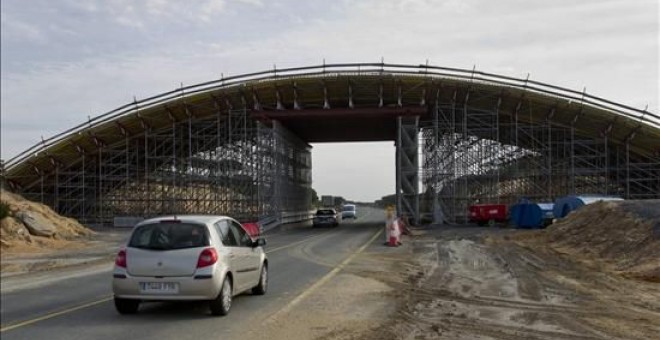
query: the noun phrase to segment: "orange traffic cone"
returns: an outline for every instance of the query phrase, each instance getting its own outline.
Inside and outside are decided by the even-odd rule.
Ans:
[[[388,246],[392,247],[396,247],[398,245],[397,238],[394,236],[390,236],[389,239]]]

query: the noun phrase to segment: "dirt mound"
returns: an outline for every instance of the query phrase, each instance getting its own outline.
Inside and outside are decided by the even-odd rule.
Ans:
[[[617,201],[599,202],[585,206],[573,212],[563,219],[548,227],[540,236],[547,241],[549,245],[561,252],[573,255],[578,259],[603,263],[627,276],[639,278],[651,281],[660,282],[660,200],[630,200],[628,201]]]
[[[0,192],[0,199],[9,206],[10,216],[5,218],[0,221],[0,238],[2,247],[17,247],[25,245],[48,247],[52,242],[48,242],[45,240],[73,240],[92,235],[92,231],[73,219],[61,216],[54,211],[49,207],[45,205],[27,200],[19,195],[11,193],[2,189]],[[34,217],[44,224],[48,226],[53,232],[50,237],[43,237],[31,235],[28,229],[20,219],[16,218],[28,214]]]

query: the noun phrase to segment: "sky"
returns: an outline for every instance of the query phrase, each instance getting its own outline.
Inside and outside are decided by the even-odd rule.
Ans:
[[[129,102],[173,89],[226,76],[269,69],[329,63],[352,62],[428,63],[432,65],[470,69],[535,80],[578,90],[637,108],[659,113],[659,5],[657,0],[369,0],[301,1],[279,0],[1,0],[0,158],[8,159],[41,140]],[[394,192],[394,149],[391,142],[353,145],[313,145],[313,185],[319,193],[337,194],[354,200],[373,200]]]

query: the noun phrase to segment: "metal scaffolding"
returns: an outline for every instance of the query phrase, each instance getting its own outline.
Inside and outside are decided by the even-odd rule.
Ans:
[[[130,103],[48,138],[6,161],[3,178],[10,189],[54,208],[59,213],[89,223],[110,224],[119,217],[141,218],[164,214],[202,213],[225,214],[242,219],[257,219],[308,210],[311,196],[311,142],[396,141],[397,212],[414,222],[427,217],[437,221],[464,222],[468,206],[477,202],[511,204],[523,197],[542,202],[569,194],[604,194],[632,198],[660,198],[660,116],[588,94],[544,83],[478,71],[435,66],[374,63],[356,63],[276,69],[225,78],[185,87]]]
[[[42,174],[38,184],[23,192],[26,197],[46,203],[62,214],[76,218],[84,223],[112,224],[115,218],[144,218],[167,214],[225,214],[241,219],[257,219],[269,216],[276,217],[283,212],[307,210],[311,199],[311,159],[310,146],[296,138],[277,122],[271,122],[271,126],[251,118],[246,110],[218,111],[216,115],[199,118],[189,115],[183,119],[177,119],[174,114],[170,114],[171,125],[158,129],[150,129],[147,121],[143,132],[132,134],[122,128],[117,129],[125,136],[117,143],[108,146],[102,142],[106,136],[94,136],[100,150],[90,157],[86,151],[81,149],[78,162],[70,164],[55,162],[52,174]]]
[[[410,117],[397,117],[396,163],[396,181],[397,215],[406,218],[414,224],[418,224],[419,220],[419,168],[418,151],[419,147],[418,143],[419,117],[414,116]]]
[[[430,119],[421,123],[420,141],[422,158],[422,175],[423,191],[422,214],[426,216],[440,213],[446,222],[459,223],[466,222],[468,206],[476,203],[512,204],[523,198],[541,202],[552,202],[560,196],[575,194],[613,195],[628,199],[660,198],[660,158],[632,154],[629,148],[609,142],[606,135],[594,136],[580,135],[575,128],[575,121],[569,126],[553,121],[549,115],[545,120],[535,121],[529,113],[532,107],[519,105],[509,112],[500,112],[500,101],[496,99],[492,110],[486,111],[470,106],[467,100],[460,102],[453,100],[445,103],[437,102]],[[531,118],[524,120],[519,118],[526,115]]]

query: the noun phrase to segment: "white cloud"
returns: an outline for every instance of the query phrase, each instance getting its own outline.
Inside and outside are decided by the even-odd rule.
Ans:
[[[65,0],[64,2],[67,7],[74,8],[85,12],[92,13],[96,12],[100,10],[99,0]]]
[[[209,22],[216,15],[223,12],[225,9],[225,5],[226,5],[224,0],[207,0],[205,4],[201,6],[201,10],[199,14],[198,14],[200,19],[205,22]]]
[[[168,8],[171,4],[166,0],[146,0],[146,4],[145,6],[148,14],[156,16],[161,16],[168,12]]]
[[[38,141],[40,135],[48,136],[82,122],[89,116],[108,111],[132,100],[133,95],[142,98],[175,88],[179,83],[190,84],[226,76],[272,68],[273,63],[279,68],[334,62],[378,62],[423,63],[428,59],[431,64],[471,69],[474,64],[480,70],[524,78],[529,71],[532,79],[580,90],[585,86],[590,93],[642,109],[648,102],[650,111],[658,113],[658,3],[654,0],[575,1],[459,0],[443,1],[419,0],[398,1],[377,0],[322,2],[267,2],[247,0],[191,2],[165,0],[133,1],[117,0],[61,3],[45,2],[59,11],[57,16],[40,12],[24,14],[21,7],[2,8],[2,155],[12,155]],[[392,164],[374,161],[374,167],[392,168]],[[80,28],[76,37],[67,32],[72,27]],[[63,53],[56,61],[47,58],[56,52]],[[40,122],[29,126],[21,125],[25,121]]]
[[[242,3],[250,5],[259,7],[263,7],[264,5],[264,4],[263,0],[233,0],[239,3]]]
[[[37,43],[42,43],[46,40],[42,30],[36,25],[10,16],[3,12],[0,18],[0,24],[2,28],[2,39],[19,40],[25,40]]]

